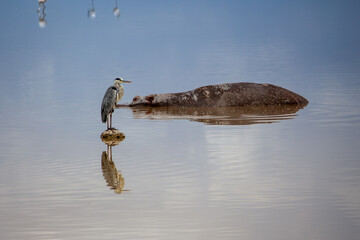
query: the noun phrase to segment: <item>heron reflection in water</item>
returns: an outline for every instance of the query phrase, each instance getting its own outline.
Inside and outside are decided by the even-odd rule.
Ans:
[[[115,8],[113,10],[114,16],[118,18],[119,16],[120,18],[120,11],[118,7],[117,0],[115,0]]]
[[[38,23],[41,28],[42,28],[46,27],[47,23],[46,18],[45,20],[46,15],[45,10],[46,9],[45,2],[47,2],[47,0],[38,0],[39,7],[37,11],[37,12],[39,16],[39,18]]]
[[[106,180],[107,184],[116,194],[120,194],[124,191],[129,191],[124,189],[124,187],[125,183],[124,178],[120,172],[117,169],[112,159],[112,146],[108,145],[107,150],[107,151],[102,152],[101,161],[101,166],[104,178]]]
[[[107,145],[107,151],[102,152],[101,161],[101,166],[104,178],[106,181],[108,186],[112,189],[113,189],[116,194],[120,194],[124,191],[129,191],[124,189],[124,187],[125,183],[124,178],[120,172],[117,169],[114,162],[113,163],[112,152],[112,147],[117,145],[122,141],[125,139],[125,135],[121,135],[123,136],[119,138],[113,138],[109,139],[105,138],[102,137],[102,141]]]

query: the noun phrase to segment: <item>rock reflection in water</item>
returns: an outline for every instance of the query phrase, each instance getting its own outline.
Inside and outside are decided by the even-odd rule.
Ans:
[[[297,116],[297,112],[305,106],[298,106],[288,105],[286,106],[255,106],[233,107],[224,107],[202,108],[193,108],[171,107],[133,107],[132,110],[134,119],[139,119],[143,118],[155,120],[184,119],[200,122],[211,125],[245,125],[265,123],[274,123],[283,120],[287,120],[295,118]]]
[[[113,161],[112,154],[112,147],[113,147],[119,144],[125,137],[115,141],[111,141],[110,145],[109,142],[105,140],[102,141],[107,144],[107,151],[102,152],[101,159],[101,166],[104,178],[106,181],[108,186],[117,194],[118,194],[128,190],[124,190],[125,181],[120,171],[118,171]]]

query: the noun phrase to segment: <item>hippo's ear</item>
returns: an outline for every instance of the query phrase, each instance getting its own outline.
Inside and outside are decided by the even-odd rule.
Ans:
[[[141,96],[136,96],[133,98],[133,102],[135,102],[139,101],[140,97]]]
[[[145,99],[146,100],[150,102],[151,104],[153,100],[154,102],[154,95],[148,95],[150,96],[146,96]]]

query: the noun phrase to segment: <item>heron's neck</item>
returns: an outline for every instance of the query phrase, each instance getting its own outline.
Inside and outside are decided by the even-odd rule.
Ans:
[[[124,89],[122,85],[120,84],[122,83],[116,83],[115,86],[118,90],[116,98],[116,102],[119,102],[122,97],[124,93]]]
[[[115,84],[114,84],[116,88],[120,89],[118,90],[123,90],[123,85],[122,87],[121,83],[117,83]]]

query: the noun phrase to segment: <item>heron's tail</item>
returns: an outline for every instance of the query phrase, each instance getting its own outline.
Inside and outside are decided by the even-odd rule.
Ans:
[[[101,118],[103,123],[105,123],[107,119],[107,115],[105,114],[103,110],[101,112]]]

